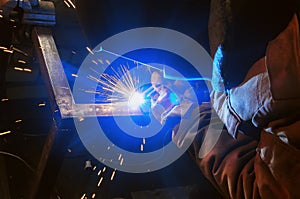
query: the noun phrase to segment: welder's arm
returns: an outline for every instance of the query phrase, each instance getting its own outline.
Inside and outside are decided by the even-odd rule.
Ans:
[[[217,68],[214,66],[212,81],[213,90],[211,93],[211,98],[213,107],[220,118],[227,128],[229,133],[232,137],[236,138],[238,131],[240,131],[242,126],[246,122],[250,124],[253,117],[255,113],[259,108],[263,102],[268,100],[271,98],[271,94],[269,90],[269,84],[268,75],[266,71],[265,62],[265,58],[263,57],[254,64],[249,71],[244,80],[239,86],[230,89],[226,91],[222,88],[222,84],[219,70],[214,69]],[[219,48],[217,53],[221,53],[222,48]],[[216,57],[213,64],[216,64],[218,57]]]
[[[295,23],[298,19],[294,17],[287,29],[274,40],[270,42],[266,54],[266,63],[267,73],[263,72],[253,75],[238,87],[234,88],[227,92],[215,91],[211,94],[214,99],[214,107],[222,120],[227,125],[228,131],[225,128],[218,141],[211,151],[205,156],[201,158],[196,157],[197,162],[204,174],[222,195],[227,198],[300,198],[300,193],[299,189],[300,181],[300,142],[299,87],[300,56],[298,34],[299,36],[299,25]],[[262,127],[258,141],[251,136],[251,130],[248,129],[248,135],[234,132],[231,128],[231,121],[226,116],[226,114],[231,116],[235,119],[235,114],[242,120],[251,120],[253,124]],[[194,149],[196,153],[204,143],[194,142]],[[236,133],[234,139],[230,136],[232,132]],[[207,133],[204,129],[199,135]],[[290,84],[289,89],[285,86]],[[250,81],[252,83],[247,86]]]
[[[295,14],[285,30],[280,33],[277,37],[268,44],[266,56],[257,61],[250,69],[243,82],[238,86],[226,91],[222,87],[222,79],[219,72],[216,67],[220,61],[219,58],[222,53],[222,48],[218,48],[214,61],[214,66],[212,84],[214,90],[211,94],[212,101],[213,106],[220,118],[226,126],[230,135],[236,137],[238,131],[243,122],[247,122],[259,128],[266,128],[269,122],[277,119],[290,117],[291,121],[300,114],[300,82],[299,78],[300,66],[300,39],[298,18]]]
[[[234,139],[229,135],[226,129],[224,129],[218,141],[210,152],[203,157],[199,158],[199,153],[200,148],[205,146],[205,143],[201,143],[201,138],[208,132],[204,129],[198,133],[200,141],[196,139],[193,145],[196,161],[203,173],[220,193],[225,198],[239,199],[242,198],[263,198],[267,199],[272,198],[276,199],[287,198],[300,198],[300,193],[299,189],[300,181],[300,150],[290,145],[285,143],[277,136],[268,132],[262,131],[260,136],[260,140],[258,141],[244,134],[240,134]],[[291,133],[299,134],[300,122],[283,127]]]

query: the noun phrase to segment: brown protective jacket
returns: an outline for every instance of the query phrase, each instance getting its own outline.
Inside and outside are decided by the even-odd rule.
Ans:
[[[251,116],[251,122],[261,129],[259,139],[254,138],[251,134],[251,128],[249,132],[244,128],[242,133],[238,131],[235,138],[230,135],[225,128],[221,134],[217,142],[209,152],[203,157],[199,158],[198,153],[201,147],[206,147],[197,138],[194,144],[194,151],[196,155],[196,161],[203,173],[225,198],[250,199],[256,199],[260,198],[267,199],[300,199],[300,47],[299,20],[295,14],[287,27],[273,40],[269,42],[263,62],[261,60],[254,64],[258,71],[266,71],[268,75],[271,98],[268,102],[264,101],[260,101],[258,108]],[[258,74],[254,69],[247,76],[244,82],[246,82],[252,77]],[[199,135],[208,134],[206,130],[202,129]],[[220,102],[215,99],[214,103]],[[220,118],[224,121],[227,118]],[[239,113],[240,109],[235,111]]]

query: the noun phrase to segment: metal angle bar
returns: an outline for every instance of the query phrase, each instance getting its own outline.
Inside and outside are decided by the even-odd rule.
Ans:
[[[34,45],[37,50],[37,55],[40,63],[41,71],[43,74],[45,82],[48,87],[50,94],[50,101],[51,97],[58,107],[62,118],[69,117],[69,113],[72,108],[74,101],[73,96],[62,65],[61,60],[58,53],[55,42],[52,35],[50,28],[44,27],[35,27],[32,34],[32,38]]]
[[[44,76],[45,81],[49,89],[53,99],[58,107],[62,118],[81,117],[106,116],[118,116],[139,115],[142,113],[138,110],[129,110],[129,109],[126,103],[97,104],[75,104],[71,90],[61,62],[57,48],[50,29],[45,27],[35,27],[33,33],[33,41],[36,48],[42,72]]]
[[[44,145],[42,153],[35,175],[34,184],[33,182],[30,195],[30,199],[32,199],[37,198],[39,191],[39,190],[43,189],[44,185],[40,185],[42,184],[41,181],[44,174],[45,176],[45,169],[47,165],[49,163],[48,159],[51,154],[51,150],[53,150],[53,146],[57,132],[58,132],[57,128],[56,123],[57,122],[53,121],[50,129],[49,132],[48,136]],[[51,190],[51,187],[48,187],[49,190]],[[54,176],[51,177],[54,178]]]

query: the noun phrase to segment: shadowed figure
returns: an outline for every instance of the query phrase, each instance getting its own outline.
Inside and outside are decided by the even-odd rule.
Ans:
[[[201,120],[197,138],[194,142],[192,151],[199,166],[204,174],[224,198],[300,198],[299,186],[300,182],[300,136],[299,132],[300,126],[300,38],[299,11],[300,5],[298,1],[223,0],[211,0],[209,27],[209,38],[211,53],[214,60],[212,80],[212,88],[211,99],[212,111],[216,112],[219,118],[218,122],[224,124],[224,128],[217,142],[205,156],[200,156],[199,151],[206,145],[202,142],[207,132],[207,126],[210,120]]]

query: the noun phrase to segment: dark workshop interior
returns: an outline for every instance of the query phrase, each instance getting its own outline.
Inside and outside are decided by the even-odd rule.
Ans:
[[[74,1],[53,0],[55,1],[40,1],[38,6],[34,6],[35,1],[20,1],[20,6],[24,8],[23,19],[19,19],[20,12],[15,9],[13,14],[8,15],[16,21],[1,20],[1,45],[10,51],[1,53],[1,71],[0,134],[0,190],[1,198],[9,199],[44,198],[62,199],[89,198],[124,198],[128,199],[149,198],[196,198],[201,197],[218,198],[219,196],[212,186],[203,176],[200,171],[187,152],[172,164],[160,170],[147,173],[129,173],[117,171],[113,181],[109,180],[114,169],[106,167],[106,171],[98,175],[105,165],[96,160],[85,148],[77,135],[73,119],[61,119],[54,110],[49,88],[41,70],[36,51],[37,47],[33,41],[34,27],[45,27],[51,30],[59,55],[70,85],[72,85],[75,77],[71,76],[80,66],[82,62],[89,52],[85,50],[87,46],[92,48],[105,39],[117,33],[130,29],[149,26],[170,28],[181,32],[196,40],[208,51],[208,45],[207,26],[209,10],[209,1],[186,0],[182,1],[152,1],[126,0],[94,1],[88,0]],[[18,1],[9,1],[3,7],[1,15],[11,11],[16,5]],[[96,185],[102,176],[103,181],[100,187]],[[53,137],[53,131],[57,131]]]
[[[191,69],[192,63],[173,52],[146,47],[120,55],[106,46],[99,46],[104,41],[126,31],[147,27],[156,27],[172,30],[185,35],[201,46],[207,55],[214,54],[218,47],[211,38],[217,41],[222,25],[216,23],[216,33],[209,36],[213,28],[209,23],[212,2],[221,2],[208,0],[0,0],[0,198],[7,199],[169,199],[196,199],[203,198],[218,199],[222,198],[218,190],[204,175],[194,159],[192,146],[188,145],[182,154],[162,168],[140,172],[132,172],[116,168],[123,167],[123,154],[117,153],[118,162],[106,156],[117,147],[131,154],[141,155],[159,151],[162,155],[172,141],[177,122],[186,119],[184,114],[195,114],[193,105],[188,106],[187,112],[171,115],[166,111],[157,116],[152,105],[161,99],[152,93],[163,92],[161,84],[165,83],[170,87],[176,85],[163,80],[159,75],[153,84],[155,74],[166,76],[167,66],[157,66],[160,73],[152,72],[158,69],[150,64],[159,62],[173,65],[173,69],[184,73],[184,81],[195,90],[191,93],[185,91],[183,95],[194,99],[197,105],[209,104],[210,99],[205,77]],[[224,70],[231,82],[225,85],[226,90],[242,82],[247,72],[257,59],[264,55],[267,42],[272,39],[286,26],[286,22],[290,19],[289,15],[285,18],[278,14],[279,7],[259,23],[260,32],[256,31],[256,22],[261,19],[234,18],[237,27],[227,31],[236,38],[222,41],[233,49],[240,49],[228,55],[229,59],[223,62],[230,63]],[[129,108],[122,105],[130,105],[130,99],[135,93],[131,93],[126,101],[118,101],[124,89],[132,89],[131,85],[142,81],[139,77],[125,76],[130,68],[144,68],[146,83],[138,88],[132,88],[143,93],[143,99],[136,112],[128,112]],[[116,124],[124,117],[128,117],[143,129],[147,129],[152,122],[153,116],[162,126],[158,134],[148,139],[141,137],[134,137]],[[121,66],[116,70],[108,58],[91,60],[91,69],[94,75],[80,73],[80,69],[88,58],[99,52],[108,54],[112,57],[119,57],[112,62]],[[182,104],[177,95],[172,90],[168,94],[171,110]],[[265,10],[256,7],[255,3],[249,3],[249,16],[261,15]],[[94,69],[105,65],[110,66],[104,69],[107,74],[121,72],[124,76],[112,76],[100,74]],[[78,91],[92,97],[93,101],[88,98],[86,103],[73,98]],[[96,140],[100,134],[104,134],[112,144],[108,146]],[[90,88],[90,83],[80,84],[81,74],[91,82],[98,83],[96,87]],[[139,38],[121,39],[122,49]],[[101,131],[95,130],[94,126],[88,125],[90,121],[97,121]],[[137,157],[129,166],[135,168],[139,161]],[[244,17],[238,8],[243,5],[233,1],[237,7],[237,13]],[[158,164],[164,164],[165,159],[158,158]],[[92,152],[101,147],[99,156]],[[117,49],[119,44],[115,42],[113,48]],[[134,103],[140,103],[135,95]],[[208,61],[213,66],[211,56]],[[240,64],[246,67],[233,67]],[[124,159],[125,168],[128,162]],[[274,24],[269,21],[278,20]],[[193,74],[187,78],[185,74]],[[109,94],[103,97],[102,93]],[[195,72],[197,77],[193,80]],[[99,79],[95,78],[99,74]]]

